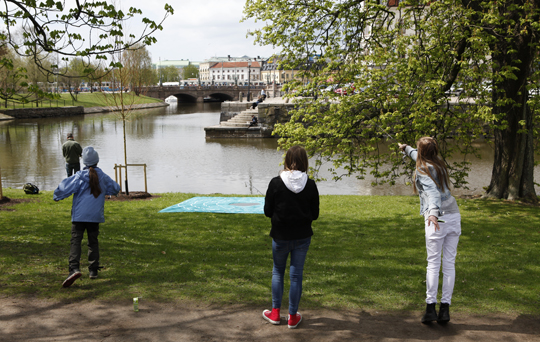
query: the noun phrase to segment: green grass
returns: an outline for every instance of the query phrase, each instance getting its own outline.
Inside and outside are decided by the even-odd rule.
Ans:
[[[81,264],[84,276],[68,289],[61,288],[61,283],[67,275],[67,259],[69,250],[71,198],[55,204],[49,191],[36,195],[25,195],[22,190],[4,189],[4,196],[11,198],[32,198],[31,202],[5,207],[0,212],[0,296],[32,296],[62,300],[96,299],[117,300],[139,297],[155,301],[198,301],[221,304],[269,305],[271,298],[270,288],[272,263],[269,233],[270,221],[262,215],[195,213],[157,213],[161,209],[194,196],[194,194],[168,193],[152,200],[106,203],[106,223],[100,226],[101,263],[105,268],[97,280],[88,280],[84,256]],[[315,233],[305,266],[304,287],[301,307],[316,307],[385,310],[422,310],[424,306],[426,257],[422,219],[418,214],[418,197],[344,196],[321,196],[321,218],[313,223]],[[499,312],[504,313],[540,314],[540,208],[501,201],[471,200],[458,200],[462,214],[462,235],[458,249],[456,283],[453,300],[453,310],[478,314]],[[87,249],[83,240],[83,256]]]
[[[60,94],[61,99],[55,100],[44,99],[39,101],[39,107],[55,107],[72,106],[95,107],[104,107],[116,105],[112,94],[101,93],[95,92],[97,93],[79,93],[76,97],[78,101],[73,101],[71,97],[68,93],[64,93]],[[124,103],[127,105],[148,103],[163,102],[159,99],[148,97],[143,95],[139,96],[135,96],[131,91],[130,93],[124,93]],[[4,109],[23,108],[35,108],[36,104],[35,101],[30,103],[22,104],[8,101],[8,106],[5,108],[5,103],[0,101],[0,111]],[[120,98],[117,93],[117,98]]]

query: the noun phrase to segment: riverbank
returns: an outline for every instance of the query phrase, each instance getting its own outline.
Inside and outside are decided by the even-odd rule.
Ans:
[[[77,101],[75,101],[67,94],[62,94],[63,99],[46,103],[41,103],[40,107],[33,107],[27,104],[26,107],[0,109],[0,121],[5,120],[52,117],[67,116],[110,112],[122,110],[120,106],[116,105],[119,101],[113,94],[91,93],[82,93],[77,96]],[[134,96],[131,92],[124,95],[123,103],[128,110],[134,110],[163,107],[168,106],[168,104],[158,99],[144,96]],[[66,107],[66,100],[68,105]]]
[[[107,201],[105,208],[106,223],[100,226],[100,246],[103,270],[97,280],[89,280],[82,262],[83,277],[67,290],[60,287],[67,274],[66,258],[69,251],[71,200],[54,202],[50,190],[36,195],[24,195],[22,190],[4,189],[4,197],[26,201],[0,207],[3,227],[0,231],[1,270],[0,277],[0,298],[27,298],[57,302],[101,301],[126,304],[135,296],[154,303],[197,303],[210,306],[240,305],[252,308],[263,308],[270,304],[271,253],[270,222],[264,215],[199,213],[159,213],[160,210],[195,196],[195,194],[169,193],[133,201]],[[314,235],[306,265],[304,289],[301,306],[303,310],[340,310],[419,313],[424,309],[425,283],[425,254],[423,221],[418,213],[418,198],[414,196],[349,196],[321,195],[321,217],[313,223]],[[540,234],[540,207],[502,201],[458,199],[462,217],[462,231],[457,260],[458,275],[452,304],[454,313],[477,316],[494,314],[515,315],[540,315],[540,273],[537,269]]]
[[[108,107],[88,107],[84,108],[84,114],[90,114],[103,113],[108,112],[121,111],[121,107],[117,106],[112,106]],[[125,110],[138,110],[154,108],[165,107],[169,106],[169,104],[162,102],[153,102],[155,103],[135,104],[129,107]]]

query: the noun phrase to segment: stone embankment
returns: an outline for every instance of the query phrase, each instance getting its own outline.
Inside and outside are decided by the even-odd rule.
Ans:
[[[120,107],[116,106],[104,107],[93,107],[87,108],[80,106],[71,106],[67,107],[51,107],[31,108],[7,109],[0,113],[0,120],[24,119],[35,118],[60,117],[109,112],[114,111],[119,111]],[[153,108],[158,107],[168,106],[168,104],[163,102],[158,102],[156,103],[139,104],[128,106],[129,110]]]
[[[206,139],[219,138],[267,138],[276,137],[272,135],[274,123],[287,121],[289,117],[288,111],[294,107],[294,104],[290,104],[285,98],[279,97],[277,98],[268,98],[263,102],[258,105],[256,109],[250,109],[252,103],[242,102],[226,102],[222,103],[220,119],[219,125],[205,127]],[[253,114],[258,118],[258,125],[249,127]]]

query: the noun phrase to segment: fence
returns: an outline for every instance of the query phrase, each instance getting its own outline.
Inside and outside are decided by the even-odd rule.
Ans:
[[[120,186],[120,192],[122,192],[122,169],[125,169],[127,174],[127,166],[134,166],[143,167],[144,177],[144,190],[147,194],[147,178],[146,169],[147,165],[145,164],[129,164],[123,165],[119,164],[115,164],[114,168],[115,176],[115,180]],[[129,190],[127,184],[126,185],[126,194],[129,194]]]

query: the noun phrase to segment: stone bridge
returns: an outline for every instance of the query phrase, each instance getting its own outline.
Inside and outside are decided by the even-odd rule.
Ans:
[[[141,93],[147,96],[164,100],[171,95],[176,97],[179,102],[204,102],[206,100],[223,102],[224,101],[239,101],[241,96],[245,102],[248,92],[248,86],[158,86],[154,87],[149,87],[141,89]],[[259,95],[264,86],[250,86],[249,90],[252,99]]]

